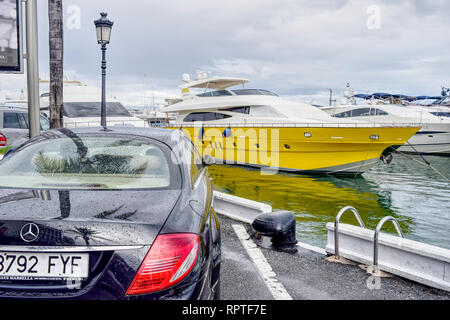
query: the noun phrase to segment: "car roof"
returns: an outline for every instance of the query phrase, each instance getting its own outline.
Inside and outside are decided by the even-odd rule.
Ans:
[[[154,139],[165,143],[170,147],[174,147],[178,143],[180,135],[184,135],[180,130],[166,129],[150,127],[137,127],[115,126],[110,126],[112,127],[107,127],[108,131],[104,131],[102,127],[88,127],[56,129],[51,130],[46,132],[57,132],[61,130],[68,130],[76,134],[104,134],[105,136],[117,134],[133,135],[142,136]]]
[[[9,111],[24,112],[28,112],[28,111],[27,107],[17,106],[0,105],[0,111]]]

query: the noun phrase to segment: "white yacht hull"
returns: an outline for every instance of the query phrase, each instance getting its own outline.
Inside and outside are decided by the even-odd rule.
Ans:
[[[396,150],[407,153],[431,154],[440,155],[450,155],[450,119],[443,117],[437,117],[431,114],[426,110],[416,110],[413,108],[408,108],[403,106],[389,105],[352,105],[346,106],[327,108],[325,111],[331,115],[336,115],[343,113],[353,112],[358,109],[371,108],[384,111],[385,115],[356,116],[347,118],[376,124],[385,124],[400,125],[413,124],[421,127],[421,130],[408,140],[408,142]]]
[[[425,124],[421,130],[409,139],[408,143],[400,147],[398,151],[402,152],[411,153],[431,154],[442,155],[450,155],[450,124]]]

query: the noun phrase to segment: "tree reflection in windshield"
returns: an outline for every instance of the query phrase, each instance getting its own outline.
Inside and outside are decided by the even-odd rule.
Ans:
[[[12,188],[29,188],[38,189],[43,188],[60,189],[101,189],[168,188],[178,186],[180,179],[176,178],[178,174],[174,164],[172,168],[164,151],[169,152],[164,146],[133,136],[118,135],[78,134],[66,129],[59,129],[58,136],[31,144],[19,150],[6,159],[0,167],[0,175],[9,177],[0,181],[2,186]]]
[[[144,172],[148,165],[148,160],[137,166],[131,166],[131,162],[134,157],[127,155],[105,154],[95,154],[91,157],[87,157],[89,149],[80,137],[70,130],[64,128],[57,130],[71,139],[77,148],[76,152],[71,152],[72,156],[66,155],[62,152],[56,157],[41,152],[34,158],[33,162],[38,172],[44,174],[67,173],[102,174],[123,174],[138,175]],[[120,145],[127,145],[128,141],[116,141],[111,147],[120,147]]]
[[[131,167],[132,156],[111,155],[103,154],[97,154],[83,161],[83,159],[70,157],[68,158],[57,158],[40,153],[32,160],[37,172],[44,174],[70,173],[99,174],[119,174],[138,175],[143,173],[147,167],[148,162],[147,161],[136,167]]]

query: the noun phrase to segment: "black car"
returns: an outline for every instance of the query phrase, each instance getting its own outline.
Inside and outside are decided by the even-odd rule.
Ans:
[[[188,138],[179,130],[119,127],[106,131],[102,128],[60,129],[48,131],[30,140],[6,156],[0,163],[0,298],[87,299],[218,299],[220,294],[219,280],[221,256],[219,222],[212,208],[212,183],[206,166],[211,159],[204,160]]]

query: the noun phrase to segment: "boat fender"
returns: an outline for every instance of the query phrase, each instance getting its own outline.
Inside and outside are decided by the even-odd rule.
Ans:
[[[229,127],[225,129],[222,134],[223,137],[226,138],[230,137],[232,133],[230,127]]]
[[[199,131],[199,140],[202,140],[203,142],[203,138],[205,129],[202,127]]]
[[[388,153],[390,154],[384,155],[381,156],[381,159],[385,165],[386,163],[387,165],[391,163],[393,159],[393,157],[392,153]]]
[[[294,214],[288,211],[278,211],[280,212],[275,212],[263,214],[256,217],[252,224],[252,227],[255,232],[263,236],[271,237],[272,246],[275,250],[290,253],[295,253],[298,251],[297,246],[298,241],[296,239],[296,222]]]

